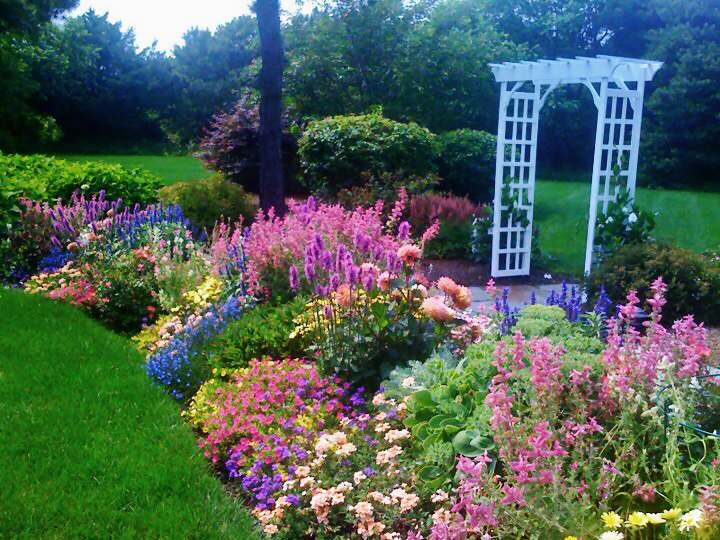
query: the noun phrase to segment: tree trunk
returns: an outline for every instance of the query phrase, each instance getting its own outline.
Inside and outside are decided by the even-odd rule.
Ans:
[[[260,206],[266,212],[274,207],[276,215],[283,215],[285,211],[283,170],[282,165],[282,82],[284,58],[280,21],[279,0],[256,0],[255,8],[258,24],[262,65],[260,75],[260,94],[261,92],[259,141],[260,149]]]

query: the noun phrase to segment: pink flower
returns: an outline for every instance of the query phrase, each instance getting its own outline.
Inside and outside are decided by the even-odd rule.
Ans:
[[[459,291],[460,287],[455,281],[448,277],[441,277],[437,282],[437,287],[443,292],[450,297],[454,297]]]
[[[336,293],[336,302],[341,306],[347,308],[353,304],[355,300],[355,296],[353,292],[352,288],[349,284],[345,283],[338,287]]]
[[[435,296],[427,298],[422,302],[421,311],[426,314],[429,318],[435,322],[447,322],[452,320],[455,318],[456,314],[453,309],[446,305],[442,297]]]
[[[520,506],[524,506],[527,504],[524,498],[524,488],[520,487],[513,487],[507,484],[503,484],[502,490],[505,496],[500,503],[504,505],[517,504]]]
[[[409,266],[413,266],[421,256],[421,251],[419,247],[415,245],[411,244],[405,244],[398,249],[397,253],[397,257]]]

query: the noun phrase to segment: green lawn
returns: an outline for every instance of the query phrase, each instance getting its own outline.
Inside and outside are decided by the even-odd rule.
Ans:
[[[581,274],[583,269],[590,193],[590,182],[582,183],[539,180],[536,187],[534,219],[540,230],[540,248],[552,258],[549,264],[550,270]],[[659,239],[669,240],[676,244],[699,252],[720,246],[720,193],[655,190],[639,188],[637,192],[637,201],[641,208],[657,213],[654,236]]]
[[[213,173],[208,171],[200,160],[189,156],[155,156],[133,155],[94,155],[60,154],[56,157],[77,161],[102,161],[119,164],[125,167],[142,167],[157,175],[166,185],[188,181],[198,180],[209,176]]]
[[[208,468],[191,431],[180,418],[178,406],[157,387],[153,387],[142,369],[142,359],[126,340],[106,330],[74,308],[15,290],[0,289],[0,488],[0,538],[256,538],[250,517],[237,500],[225,494],[221,484]]]

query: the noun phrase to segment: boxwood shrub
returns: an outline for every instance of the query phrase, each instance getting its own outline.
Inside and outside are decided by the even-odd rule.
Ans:
[[[299,142],[299,151],[302,181],[312,192],[335,196],[341,189],[348,189],[365,184],[368,178],[380,178],[385,173],[397,173],[401,171],[408,176],[426,176],[434,171],[437,152],[436,136],[426,129],[414,123],[401,123],[383,117],[378,111],[369,115],[337,116],[311,122]]]
[[[160,200],[165,203],[176,204],[182,208],[184,214],[193,224],[210,232],[217,221],[222,218],[234,222],[242,217],[245,223],[251,222],[257,209],[242,186],[231,182],[221,176],[214,176],[197,182],[186,182],[178,183],[162,188],[158,195]]]

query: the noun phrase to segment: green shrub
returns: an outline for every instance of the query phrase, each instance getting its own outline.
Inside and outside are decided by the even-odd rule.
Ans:
[[[145,205],[154,202],[161,184],[157,177],[141,168],[127,169],[115,164],[100,162],[73,162],[42,155],[0,155],[0,176],[3,180],[3,190],[17,192],[24,197],[37,201],[49,201],[59,198],[69,200],[73,192],[81,191],[89,195],[105,190],[105,198],[109,200],[123,199],[126,204],[138,203]]]
[[[441,189],[448,191],[459,196],[467,196],[475,202],[487,202],[491,200],[494,186],[496,145],[496,136],[485,132],[468,129],[462,129],[443,133],[438,136],[440,147],[437,162],[438,173],[442,178]]]
[[[289,336],[296,326],[293,320],[305,309],[306,298],[298,297],[289,302],[281,305],[264,304],[259,305],[243,314],[241,318],[229,325],[224,332],[212,340],[203,352],[209,366],[220,369],[232,369],[244,367],[253,359],[269,356],[276,357],[302,357],[304,352],[299,340],[291,340]]]
[[[183,209],[183,214],[197,226],[211,231],[215,223],[222,218],[235,222],[241,216],[246,222],[250,222],[254,216],[256,209],[242,186],[231,182],[220,176],[214,176],[200,181],[178,183],[162,188],[157,195],[162,202],[179,205]]]
[[[366,115],[330,117],[310,123],[299,143],[299,152],[303,183],[314,192],[335,196],[340,190],[366,184],[368,175],[379,178],[383,173],[402,172],[410,176],[426,176],[434,171],[434,162],[437,152],[436,138],[430,131],[413,123],[403,123],[384,118],[379,112]]]
[[[626,293],[634,288],[642,302],[652,296],[648,287],[656,278],[661,277],[668,286],[667,303],[663,308],[664,323],[670,324],[675,320],[689,314],[695,315],[696,320],[712,325],[720,324],[720,264],[707,257],[679,247],[658,243],[627,245],[619,248],[617,252],[603,261],[597,270],[591,274],[586,283],[591,303],[597,300],[601,285],[605,287],[607,294],[614,303],[625,303]]]

